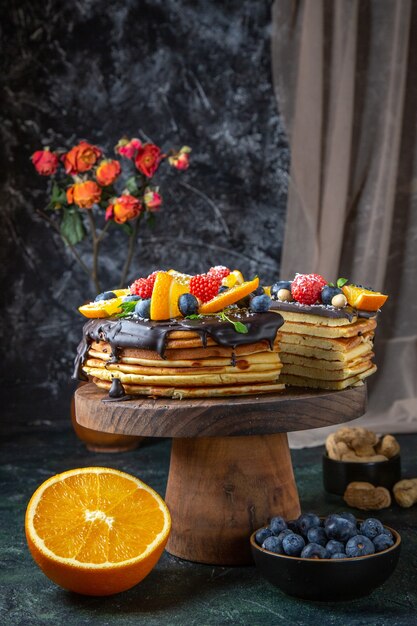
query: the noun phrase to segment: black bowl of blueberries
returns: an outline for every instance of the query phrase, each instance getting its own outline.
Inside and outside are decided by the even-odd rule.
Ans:
[[[385,582],[393,572],[397,564],[400,552],[401,538],[397,531],[383,525],[377,518],[357,519],[351,512],[335,513],[324,518],[312,513],[303,514],[296,520],[286,521],[280,516],[272,518],[269,525],[254,532],[250,538],[252,554],[260,573],[272,584],[289,595],[308,600],[323,601],[345,601],[366,596]]]

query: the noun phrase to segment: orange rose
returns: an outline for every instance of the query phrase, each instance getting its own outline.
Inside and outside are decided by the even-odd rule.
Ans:
[[[102,189],[93,181],[86,181],[84,182],[76,183],[69,187],[66,192],[68,204],[75,204],[81,208],[85,209],[89,209],[96,203],[100,201]]]
[[[143,173],[146,177],[151,178],[155,173],[159,165],[162,158],[161,151],[159,147],[154,144],[146,144],[138,149],[135,159],[135,164],[138,170]]]
[[[190,158],[189,154],[192,149],[187,146],[183,146],[178,152],[168,158],[170,165],[180,170],[184,170],[188,169],[189,165],[189,158]]]
[[[116,160],[111,160],[107,159],[102,161],[101,161],[96,171],[96,178],[100,185],[104,186],[108,186],[115,182],[121,172],[121,168],[120,163]]]
[[[122,224],[137,217],[142,212],[142,203],[136,198],[129,194],[122,194],[122,196],[115,198],[113,202],[107,207],[105,217],[106,221],[113,219],[117,224]]]
[[[63,156],[63,160],[66,173],[72,175],[85,172],[91,169],[102,155],[102,151],[95,146],[88,143],[89,142],[82,141]]]
[[[32,162],[37,172],[42,175],[47,176],[55,174],[58,166],[59,160],[57,155],[48,149],[44,150],[36,151],[31,157]]]

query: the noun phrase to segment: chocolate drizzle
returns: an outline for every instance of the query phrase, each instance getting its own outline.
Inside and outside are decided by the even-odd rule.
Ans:
[[[127,348],[132,348],[149,350],[157,353],[164,359],[166,344],[170,333],[174,331],[191,331],[199,334],[204,348],[207,344],[207,338],[211,337],[217,344],[234,349],[237,346],[263,341],[267,341],[271,349],[278,330],[284,322],[281,316],[271,312],[261,313],[253,313],[244,309],[228,314],[231,320],[244,323],[249,331],[245,334],[236,332],[232,324],[215,316],[209,316],[198,319],[177,318],[165,321],[153,321],[136,318],[122,318],[91,319],[83,326],[83,338],[78,347],[75,361],[73,378],[84,380],[88,379],[82,371],[82,367],[87,357],[88,351],[92,342],[107,341],[111,347],[110,363],[119,361],[119,350]]]
[[[372,318],[376,316],[378,312],[374,311],[366,311],[355,309],[350,306],[348,306],[341,308],[337,308],[330,305],[317,304],[311,305],[306,305],[295,302],[284,302],[276,300],[273,300],[270,310],[275,311],[283,311],[309,314],[331,318],[340,318],[347,319],[351,322],[356,318]]]

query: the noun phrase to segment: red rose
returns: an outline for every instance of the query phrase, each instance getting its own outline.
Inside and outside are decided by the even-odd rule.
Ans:
[[[113,219],[117,224],[122,224],[137,217],[142,212],[142,203],[136,198],[129,194],[123,194],[119,197],[114,199],[112,203],[107,208],[105,217],[106,221]]]
[[[96,178],[100,185],[105,186],[111,185],[117,179],[121,172],[121,168],[120,163],[116,160],[110,160],[106,159],[106,160],[101,161],[96,170]]]
[[[36,151],[31,157],[32,162],[38,174],[46,176],[50,175],[55,174],[59,163],[59,159],[57,155],[48,149],[44,150]]]
[[[102,155],[102,151],[95,146],[88,143],[89,142],[82,141],[62,157],[64,164],[66,173],[72,175],[85,172],[91,169]]]
[[[151,178],[155,173],[159,165],[162,158],[160,148],[154,144],[146,144],[139,149],[135,158],[135,164],[138,170],[143,173],[146,177]]]
[[[134,138],[130,140],[125,139],[121,139],[116,146],[115,150],[119,154],[127,158],[131,159],[135,157],[138,150],[142,148],[142,144],[138,138]]]
[[[178,152],[168,158],[170,165],[180,170],[184,170],[188,169],[189,165],[189,161],[191,149],[187,146],[183,146]]]
[[[81,208],[85,209],[89,209],[96,203],[100,201],[102,189],[93,181],[88,181],[84,182],[76,183],[67,189],[66,193],[68,202],[70,204],[75,204]]]
[[[158,191],[159,190],[153,190],[147,187],[144,194],[144,201],[146,208],[150,211],[157,211],[162,204],[162,197]]]

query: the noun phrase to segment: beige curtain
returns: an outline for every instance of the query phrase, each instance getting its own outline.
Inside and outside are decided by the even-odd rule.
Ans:
[[[291,146],[291,164],[287,218],[282,259],[281,278],[291,278],[295,272],[319,272],[329,280],[342,276],[388,293],[390,297],[379,319],[375,348],[378,371],[369,382],[369,410],[360,422],[381,432],[405,432],[417,430],[417,139],[417,6],[409,0],[276,0],[273,6],[272,58],[274,85]],[[328,428],[291,435],[292,446],[314,445],[323,441]]]

